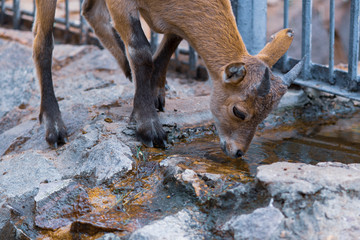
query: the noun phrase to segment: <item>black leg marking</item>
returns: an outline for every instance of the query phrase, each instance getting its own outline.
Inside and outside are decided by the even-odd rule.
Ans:
[[[164,37],[157,51],[154,55],[153,60],[154,58],[154,69],[151,80],[151,86],[153,90],[153,94],[155,98],[155,107],[160,111],[164,111],[165,103],[165,92],[166,74],[168,65],[171,57],[174,52],[182,40],[182,38],[176,35],[172,34],[168,34],[164,36]]]
[[[39,117],[40,123],[45,122],[46,134],[46,140],[49,144],[53,146],[57,146],[57,144],[64,144],[67,136],[66,128],[61,116],[58,103],[56,99],[53,87],[52,78],[51,68],[52,64],[52,56],[53,44],[52,29],[45,34],[43,38],[36,36],[34,43],[34,60],[37,68],[37,72],[40,83],[41,89],[41,101],[40,112]],[[42,30],[37,29],[39,33]]]
[[[159,120],[154,104],[154,97],[150,82],[153,69],[153,64],[150,46],[142,29],[139,19],[131,18],[131,23],[132,37],[130,40],[128,47],[129,56],[131,60],[135,77],[136,89],[134,99],[134,107],[132,115],[136,122],[137,126],[137,136],[144,144],[150,147],[156,146],[161,147],[165,147],[166,135]]]

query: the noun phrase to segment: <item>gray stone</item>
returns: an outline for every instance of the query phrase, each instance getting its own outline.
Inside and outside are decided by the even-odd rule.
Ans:
[[[53,54],[54,65],[58,65],[63,66],[69,64],[69,63],[78,59],[91,52],[91,51],[98,50],[98,47],[86,45],[78,46],[66,44],[57,44],[59,45],[55,45],[54,49]]]
[[[152,222],[151,224],[147,225],[142,228],[137,230],[131,234],[129,240],[155,240],[160,239],[164,240],[183,239],[192,239],[190,240],[204,239],[204,233],[202,230],[204,217],[202,213],[189,211],[191,210],[184,209],[176,214],[171,216],[165,217],[164,219]]]
[[[73,180],[69,179],[65,180],[55,181],[48,183],[44,183],[40,184],[38,193],[37,194],[34,199],[36,203],[40,203],[42,201],[46,200],[50,195],[68,187],[69,185],[74,183]]]
[[[289,89],[281,99],[277,107],[279,109],[289,107],[297,107],[297,106],[301,107],[305,105],[306,103],[310,102],[310,100],[307,95],[302,89],[300,90],[295,90]]]
[[[28,151],[24,153],[17,155],[9,155],[5,156],[0,159],[0,192],[3,192],[6,196],[11,197],[20,196],[37,188],[38,188],[41,182],[47,181],[49,182],[61,179],[62,175],[56,169],[52,160],[44,155],[38,152],[34,151]]]
[[[268,206],[270,207],[256,209],[255,211],[250,214],[246,214],[234,217],[225,224],[223,228],[224,231],[231,231],[234,235],[234,239],[256,239],[260,240],[273,239],[279,239],[279,230],[282,224],[284,217],[282,213],[276,208],[272,206]]]
[[[33,65],[32,54],[32,49],[29,47],[20,44],[15,42],[5,41],[1,41],[0,44],[0,61],[1,69],[6,70],[12,70],[21,69],[25,67],[31,66]]]
[[[0,146],[0,156],[10,153],[19,145],[21,145],[29,139],[30,139],[31,135],[29,134],[31,130],[35,127],[36,123],[35,121],[27,121],[14,127],[0,134],[1,143]]]
[[[22,104],[27,104],[31,97],[33,93],[37,88],[36,82],[33,76],[33,67],[28,67],[26,68],[20,68],[4,70],[0,70],[0,74],[1,78],[0,85],[1,92],[0,97],[0,118],[4,116],[8,112],[14,108]]]
[[[360,216],[358,212],[360,208],[360,164],[322,163],[316,166],[297,163],[286,163],[282,162],[269,165],[263,165],[258,168],[257,178],[268,190],[271,196],[273,196],[276,204],[280,201],[281,211],[285,215],[284,224],[284,228],[280,234],[287,239],[356,239],[360,234]]]
[[[118,236],[112,233],[107,233],[109,234],[106,234],[101,237],[96,239],[97,240],[120,240],[122,239]]]
[[[102,142],[90,150],[87,158],[80,168],[79,173],[83,176],[88,176],[93,175],[97,179],[97,183],[101,183],[107,180],[109,180],[116,176],[119,176],[131,170],[133,161],[132,154],[130,148],[120,141],[116,139],[117,138],[113,136],[108,139]]]
[[[101,120],[92,125],[88,125],[84,127],[82,133],[79,133],[76,139],[59,151],[60,155],[57,161],[57,168],[63,173],[65,177],[70,178],[76,176],[80,176],[86,178],[91,176],[93,177],[88,179],[94,179],[96,183],[102,183],[115,177],[115,176],[119,176],[131,170],[133,161],[131,149],[113,135],[106,137],[102,136],[105,131],[104,125],[105,121]]]
[[[91,107],[95,105],[100,105],[105,103],[112,102],[116,101],[123,93],[125,89],[123,85],[119,84],[115,84],[114,81],[97,77],[93,72],[89,71],[90,72],[81,72],[81,74],[75,74],[68,76],[60,82],[56,93],[58,97],[63,98],[60,105],[63,105],[63,108],[66,109],[76,104],[82,104],[87,107]]]
[[[280,195],[293,194],[314,194],[324,189],[334,192],[341,192],[341,189],[354,192],[360,192],[360,164],[353,164],[347,165],[339,163],[335,165],[334,164],[326,165],[321,164],[317,166],[310,165],[299,163],[278,162],[271,165],[258,166],[258,172],[256,176],[258,180],[267,186],[272,196]]]
[[[57,168],[64,174],[66,178],[70,178],[77,174],[79,169],[83,163],[87,158],[90,150],[100,142],[101,133],[104,128],[104,124],[99,122],[91,125],[85,126],[82,132],[77,134],[76,138],[62,148],[58,150],[59,155],[57,159]]]

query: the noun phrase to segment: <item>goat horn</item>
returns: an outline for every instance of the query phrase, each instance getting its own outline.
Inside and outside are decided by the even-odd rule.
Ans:
[[[300,73],[303,67],[305,60],[307,57],[307,55],[303,57],[302,60],[297,63],[289,72],[284,75],[283,79],[283,83],[287,86],[289,87],[295,80]]]

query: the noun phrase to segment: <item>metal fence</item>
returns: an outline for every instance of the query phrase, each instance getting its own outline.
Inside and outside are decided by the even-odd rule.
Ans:
[[[312,12],[313,0],[302,0],[302,41],[301,48],[302,56],[307,56],[301,79],[297,79],[295,83],[305,86],[357,100],[360,100],[360,77],[358,73],[359,47],[359,40],[360,0],[351,0],[350,17],[350,31],[348,61],[348,71],[339,70],[334,68],[334,50],[335,28],[335,0],[330,0],[330,5],[329,12],[330,16],[329,31],[329,61],[328,66],[313,63],[311,59],[312,19]],[[245,0],[232,0],[231,2],[237,21],[239,30],[250,53],[255,54],[266,44],[266,21],[267,1]],[[7,19],[11,19],[13,28],[19,29],[23,20],[27,15],[32,21],[35,14],[35,0],[33,0],[33,5],[32,10],[25,10],[21,8],[20,0],[13,0],[11,4],[5,4],[5,0],[1,0],[0,24],[4,24]],[[83,17],[79,15],[78,20],[70,20],[69,15],[69,0],[65,0],[65,18],[55,18],[56,23],[62,25],[65,31],[68,32],[72,29],[77,29],[80,39],[87,39],[87,35],[91,32]],[[197,66],[198,55],[190,45],[188,49],[180,48],[175,52],[175,58],[178,59],[179,54],[188,55],[188,60],[186,63],[193,72]],[[292,68],[299,60],[292,58],[286,54],[274,67],[281,72],[285,72]],[[289,27],[289,0],[283,0],[284,11],[283,18],[283,28]],[[158,42],[158,35],[151,32],[151,46],[153,50],[156,49]],[[79,0],[80,10],[83,0]]]

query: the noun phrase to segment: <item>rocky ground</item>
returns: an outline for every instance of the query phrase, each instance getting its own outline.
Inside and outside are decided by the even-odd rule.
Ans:
[[[49,147],[44,138],[44,128],[38,121],[40,95],[32,61],[31,41],[32,37],[30,33],[0,29],[0,235],[0,239],[356,239],[360,234],[360,216],[358,211],[360,206],[360,164],[322,163],[311,165],[300,163],[282,162],[259,166],[255,175],[225,167],[224,163],[178,155],[166,155],[164,150],[144,148],[135,138],[133,126],[127,125],[132,108],[133,84],[125,78],[108,52],[93,46],[56,45],[54,52],[53,73],[55,90],[69,135],[69,142],[56,149]],[[213,135],[214,130],[208,106],[211,83],[187,79],[176,73],[169,72],[166,111],[159,116],[169,134],[169,149],[178,142],[204,135]],[[324,124],[336,121],[337,116],[350,116],[358,110],[356,103],[326,95],[319,98],[318,93],[307,90],[297,89],[289,92],[276,110],[261,125],[256,137],[279,137],[274,132],[284,132],[288,138],[300,118],[308,124],[315,120]],[[239,159],[237,164],[243,164]]]

